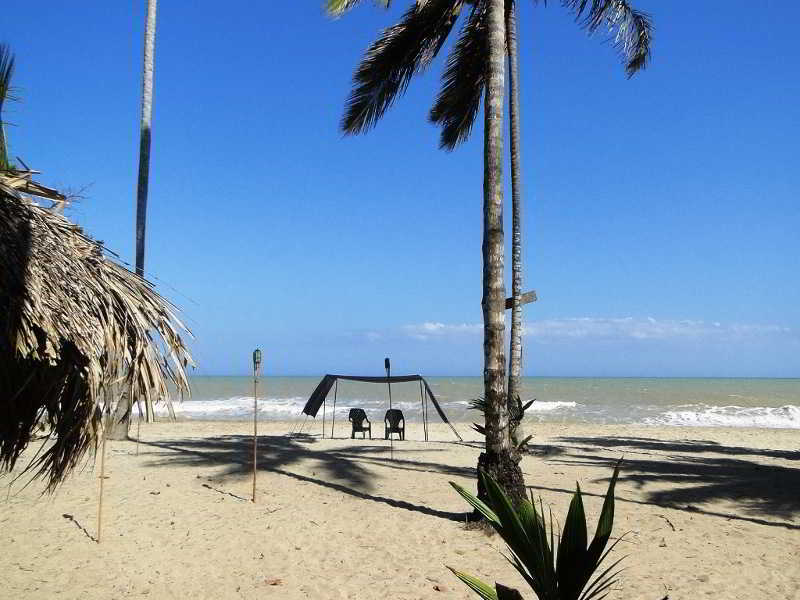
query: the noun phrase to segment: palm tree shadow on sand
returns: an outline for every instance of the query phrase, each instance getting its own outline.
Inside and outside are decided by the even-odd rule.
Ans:
[[[259,436],[258,470],[278,474],[338,491],[354,497],[436,517],[463,522],[469,513],[443,511],[426,506],[375,494],[374,475],[369,472],[366,464],[394,469],[432,472],[471,477],[475,477],[475,468],[457,467],[434,462],[403,459],[404,450],[395,446],[394,460],[390,460],[388,446],[350,446],[340,449],[315,450],[316,439],[310,436]],[[218,481],[248,478],[252,472],[252,436],[227,435],[209,438],[191,438],[156,441],[140,441],[142,445],[160,449],[164,457],[150,460],[145,466],[158,467],[221,467],[222,471],[213,478]],[[301,467],[300,462],[313,461],[313,467]],[[414,453],[438,451],[414,449]],[[222,492],[208,485],[211,490]]]
[[[610,471],[620,456],[624,456],[620,480],[634,483],[639,489],[658,482],[671,484],[668,489],[642,490],[642,499],[626,498],[623,492],[617,494],[617,501],[651,505],[727,519],[800,530],[800,525],[791,522],[800,512],[800,504],[796,492],[800,487],[800,470],[789,466],[760,463],[747,458],[765,457],[787,461],[800,460],[800,452],[725,446],[702,440],[665,440],[619,436],[565,437],[554,439],[552,444],[530,447],[538,468],[548,464],[597,466]],[[310,435],[299,436],[259,436],[258,469],[331,489],[358,498],[445,519],[463,522],[469,513],[443,511],[423,505],[375,494],[374,475],[366,467],[375,466],[382,468],[476,478],[475,468],[451,465],[434,461],[441,448],[415,449],[414,453],[432,453],[429,460],[410,459],[402,446],[394,445],[394,460],[390,460],[388,446],[349,445],[339,448],[316,449],[317,439]],[[145,464],[154,467],[221,467],[214,480],[246,479],[252,472],[252,437],[243,435],[140,442],[155,449],[158,456]],[[701,506],[717,500],[727,500],[739,505],[735,512],[726,513]],[[530,488],[552,491],[572,495],[573,489],[549,487],[535,484]],[[208,486],[221,494],[228,492]]]
[[[645,502],[663,507],[793,529],[800,529],[800,525],[792,523],[800,513],[800,470],[792,465],[757,462],[758,457],[792,461],[800,460],[800,452],[793,451],[724,446],[716,442],[703,440],[663,440],[650,438],[617,436],[596,437],[562,437],[557,440],[565,445],[565,452],[553,462],[569,465],[613,465],[620,454],[624,455],[623,468],[619,480],[633,483],[640,488],[667,483],[672,485],[644,493]],[[718,500],[730,501],[737,506],[736,514],[728,514],[704,508],[697,505]],[[764,517],[778,518],[782,520],[769,520]],[[601,455],[602,450],[612,455]]]

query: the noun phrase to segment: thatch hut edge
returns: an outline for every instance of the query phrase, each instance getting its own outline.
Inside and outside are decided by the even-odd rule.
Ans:
[[[22,452],[33,439],[40,423],[49,428],[49,438],[26,468],[34,476],[46,479],[48,490],[54,489],[98,440],[103,427],[103,417],[124,392],[149,406],[156,401],[169,398],[169,385],[184,393],[190,392],[185,368],[193,363],[180,331],[189,332],[176,316],[176,309],[155,291],[153,285],[111,259],[106,248],[58,213],[38,205],[30,196],[37,196],[62,204],[65,196],[32,181],[33,171],[0,171],[0,473],[13,469]]]

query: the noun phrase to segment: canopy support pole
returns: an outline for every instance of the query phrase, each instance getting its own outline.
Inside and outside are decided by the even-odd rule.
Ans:
[[[426,431],[426,441],[428,441],[429,429],[429,415],[428,396],[426,393],[424,396],[425,413]]]
[[[302,422],[299,430],[297,434],[298,435],[302,434],[304,427],[308,420],[308,415],[306,415],[306,419],[303,421]]]
[[[333,411],[332,418],[331,439],[334,439],[335,415],[336,404],[338,389],[338,378],[335,383]]]
[[[326,408],[327,400],[325,400],[323,404],[323,412],[322,433],[322,438],[325,439],[325,433],[326,413]]]

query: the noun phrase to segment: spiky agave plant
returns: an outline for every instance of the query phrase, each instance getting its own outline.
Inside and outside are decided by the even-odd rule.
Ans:
[[[509,404],[510,433],[514,447],[520,453],[534,435],[529,435],[520,439],[520,434],[521,430],[519,428],[524,417],[525,412],[537,399],[533,399],[523,404],[519,396],[516,396],[515,400]],[[468,407],[485,415],[486,407],[486,400],[482,396],[469,401]],[[485,426],[477,423],[473,423],[473,429],[481,435],[485,435],[486,431]]]
[[[572,499],[557,548],[551,512],[548,526],[541,503],[538,511],[532,500],[523,500],[516,509],[503,491],[492,478],[479,472],[490,501],[485,503],[455,483],[450,483],[462,497],[481,514],[506,542],[512,554],[510,562],[523,577],[540,600],[590,600],[605,597],[616,582],[619,572],[616,568],[624,557],[615,561],[592,580],[594,575],[621,538],[606,549],[612,531],[614,514],[614,490],[620,466],[618,462],[615,468],[607,491],[594,537],[587,547],[587,525],[579,484]],[[519,591],[497,584],[493,587],[475,577],[448,567],[463,582],[485,600],[513,600],[523,598]]]

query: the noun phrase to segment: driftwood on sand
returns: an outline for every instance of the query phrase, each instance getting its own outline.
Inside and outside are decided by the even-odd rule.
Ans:
[[[179,332],[188,331],[177,318],[175,308],[155,291],[151,284],[114,261],[109,251],[56,211],[39,205],[33,198],[51,200],[58,209],[67,200],[63,194],[32,181],[33,170],[0,171],[0,473],[11,470],[41,425],[48,431],[49,438],[26,468],[33,476],[45,478],[48,490],[54,489],[100,439],[104,416],[122,393],[130,394],[135,402],[142,402],[151,414],[154,401],[169,400],[169,388],[187,394],[189,389],[185,368],[193,362]]]

